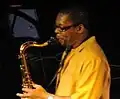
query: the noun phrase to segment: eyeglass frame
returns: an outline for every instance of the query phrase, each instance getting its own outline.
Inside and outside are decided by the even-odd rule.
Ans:
[[[73,24],[69,26],[65,27],[55,26],[55,29],[59,28],[60,30],[60,32],[65,32],[71,28],[71,27],[75,27],[79,25],[80,24],[82,23],[76,23],[74,24]]]

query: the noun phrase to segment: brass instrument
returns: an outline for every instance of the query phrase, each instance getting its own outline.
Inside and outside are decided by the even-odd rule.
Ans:
[[[56,43],[56,39],[53,37],[52,36],[49,40],[44,43],[40,44],[36,43],[38,42],[32,41],[28,41],[24,43],[20,46],[20,52],[19,59],[21,59],[21,64],[23,65],[20,65],[21,72],[22,76],[22,87],[27,88],[33,88],[32,85],[33,82],[31,78],[29,70],[27,65],[25,52],[26,52],[27,49],[31,47],[43,47]]]

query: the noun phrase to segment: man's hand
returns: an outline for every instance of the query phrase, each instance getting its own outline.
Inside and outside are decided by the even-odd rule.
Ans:
[[[46,91],[41,85],[33,84],[34,89],[27,88],[23,88],[22,90],[24,93],[23,94],[19,93],[15,94],[18,96],[22,98],[23,99],[27,98],[30,99],[47,99],[48,95],[49,95]]]

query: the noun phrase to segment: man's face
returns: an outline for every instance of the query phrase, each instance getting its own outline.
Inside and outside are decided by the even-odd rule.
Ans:
[[[55,29],[56,37],[61,44],[61,45],[66,46],[67,45],[71,45],[75,39],[76,34],[75,36],[76,33],[75,32],[75,27],[73,27],[73,23],[72,22],[69,18],[69,15],[68,14],[64,14],[60,13],[57,15],[56,22],[56,28]]]

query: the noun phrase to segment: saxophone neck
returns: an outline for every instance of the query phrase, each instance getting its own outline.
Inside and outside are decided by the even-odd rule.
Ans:
[[[40,44],[35,41],[28,41],[24,43],[20,46],[20,53],[24,53],[29,47],[45,47],[45,46],[57,44],[57,40],[53,37],[49,37],[51,38],[47,41],[41,44]]]

